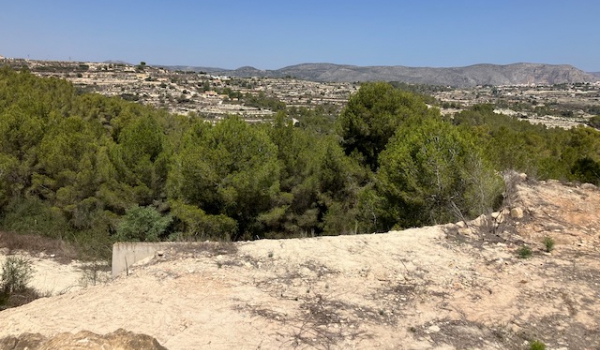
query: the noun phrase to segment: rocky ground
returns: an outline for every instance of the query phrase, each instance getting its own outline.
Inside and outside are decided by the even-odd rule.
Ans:
[[[115,279],[41,299],[20,307],[0,312],[0,338],[17,340],[22,333],[37,333],[41,338],[83,331],[105,334],[121,329],[151,336],[167,349],[373,349],[528,349],[533,341],[543,342],[550,349],[600,349],[600,190],[593,185],[565,185],[558,182],[538,182],[522,179],[512,186],[505,210],[470,222],[380,234],[232,243],[204,243],[178,250],[168,250],[148,263],[131,268],[128,274]],[[556,242],[553,251],[547,252],[543,240]],[[527,254],[524,245],[530,248],[531,256],[524,258]]]
[[[99,335],[88,331],[81,331],[75,334],[67,333],[63,333],[57,334],[51,337],[46,337],[38,333],[27,333],[14,337],[11,336],[0,339],[0,349],[23,350],[54,350],[58,349],[67,350],[105,350],[109,349],[128,350],[135,350],[139,349],[150,350],[165,350],[165,348],[159,344],[157,340],[147,335],[137,334],[120,329],[114,332],[103,335]]]

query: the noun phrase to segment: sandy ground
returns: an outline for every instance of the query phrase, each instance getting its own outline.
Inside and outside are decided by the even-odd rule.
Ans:
[[[512,219],[506,210],[496,218],[481,218],[468,225],[446,225],[381,234],[249,242],[228,245],[210,244],[201,247],[165,252],[165,256],[130,270],[129,274],[104,283],[37,300],[21,307],[0,312],[0,338],[25,332],[38,332],[46,336],[84,330],[102,334],[122,328],[154,337],[169,349],[526,349],[530,341],[541,340],[551,349],[599,349],[600,342],[600,191],[592,185],[566,186],[556,182],[520,184],[510,206],[524,209],[524,218]],[[62,285],[55,287],[51,282],[71,275],[67,267],[54,267],[55,275],[41,273],[42,287],[63,291],[69,289]],[[525,243],[533,249],[533,256],[523,260],[516,252]],[[556,242],[555,251],[544,253],[543,237],[552,237]],[[39,263],[51,264],[40,260],[35,271],[47,271]]]

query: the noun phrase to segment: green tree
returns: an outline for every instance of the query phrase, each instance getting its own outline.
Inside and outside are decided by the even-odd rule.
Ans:
[[[258,215],[271,207],[271,200],[279,191],[279,175],[280,167],[277,158],[277,149],[263,129],[252,126],[236,117],[231,117],[213,126],[200,122],[192,128],[186,136],[180,152],[174,161],[173,168],[169,176],[170,199],[180,200],[185,204],[198,206],[208,215],[225,215],[235,220],[238,225],[238,231],[232,236],[234,240],[244,237],[249,238],[261,234],[257,220]]]
[[[347,155],[353,155],[359,159],[362,164],[374,170],[378,167],[378,155],[383,151],[389,140],[394,134],[399,126],[409,118],[423,118],[436,114],[436,110],[429,110],[419,97],[408,92],[398,90],[388,83],[377,82],[379,83],[364,83],[356,94],[351,96],[346,107],[339,117],[339,133],[342,138],[342,145]]]
[[[11,199],[19,197],[27,183],[29,178],[29,168],[20,163],[18,159],[12,156],[0,153],[0,209],[4,208],[11,200]]]
[[[111,149],[110,157],[120,178],[120,182],[130,187],[134,195],[135,201],[141,205],[149,205],[156,201],[166,201],[165,187],[169,164],[169,154],[164,152],[165,135],[162,127],[155,116],[151,115],[132,116],[129,120],[120,120],[120,130],[118,134],[118,145]]]
[[[281,165],[280,180],[280,193],[272,199],[271,210],[260,215],[259,219],[269,237],[282,237],[363,232],[363,225],[358,220],[358,198],[361,187],[368,177],[367,173],[357,162],[346,155],[335,137],[322,135],[311,130],[295,127],[283,113],[279,113],[276,117],[273,125],[268,127],[269,136],[278,149],[278,159]]]
[[[280,169],[279,186],[279,192],[272,197],[269,210],[260,214],[258,220],[266,236],[275,237],[296,236],[308,232],[314,231],[318,225],[315,206],[317,190],[313,184],[316,168],[315,156],[318,148],[318,140],[302,130],[296,128],[283,112],[279,112],[276,116],[272,126],[266,126],[266,131],[273,143],[277,148],[277,157]]]
[[[386,199],[388,225],[397,224],[404,228],[451,221],[463,217],[471,217],[480,213],[485,209],[490,210],[500,194],[501,186],[500,179],[493,173],[493,169],[482,159],[478,149],[470,135],[437,118],[430,118],[418,122],[403,124],[380,157],[380,167],[377,177],[378,192]]]

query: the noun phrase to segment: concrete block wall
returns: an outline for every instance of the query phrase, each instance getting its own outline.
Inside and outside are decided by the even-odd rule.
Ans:
[[[116,277],[124,272],[128,272],[129,267],[138,262],[144,259],[152,257],[156,255],[157,251],[163,250],[176,243],[163,243],[135,242],[118,242],[113,245],[112,258],[112,276]]]

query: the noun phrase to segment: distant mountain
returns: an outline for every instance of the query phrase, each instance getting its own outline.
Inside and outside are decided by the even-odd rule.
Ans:
[[[129,63],[124,61],[116,60],[107,60],[102,63],[111,64],[116,64],[133,65]]]
[[[442,68],[392,66],[364,66],[342,65],[327,63],[305,63],[286,67],[276,70],[260,70],[253,67],[242,67],[235,70],[225,70],[190,67],[188,69],[197,71],[201,70],[215,74],[237,77],[272,77],[276,78],[291,77],[308,80],[328,82],[383,81],[398,81],[413,83],[463,87],[481,85],[510,85],[535,83],[552,84],[599,81],[600,77],[580,70],[570,65],[559,65],[524,63],[518,63],[506,65],[480,64],[464,67]]]
[[[590,74],[596,77],[600,78],[600,72],[588,72],[588,74]]]
[[[158,65],[151,65],[153,66],[162,68],[173,71],[184,71],[203,72],[210,73],[227,71],[228,70],[222,68],[208,67],[187,66],[177,65],[172,66]]]

